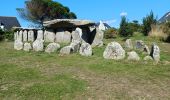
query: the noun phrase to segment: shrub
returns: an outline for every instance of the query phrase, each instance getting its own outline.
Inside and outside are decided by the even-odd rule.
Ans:
[[[12,31],[6,31],[4,35],[4,38],[12,41],[14,40],[14,32]]]
[[[5,32],[0,29],[0,40],[1,42],[4,38],[4,36]]]
[[[116,37],[118,33],[117,29],[115,28],[109,28],[111,29],[107,29],[104,33],[104,38],[108,39],[111,38],[116,38]]]

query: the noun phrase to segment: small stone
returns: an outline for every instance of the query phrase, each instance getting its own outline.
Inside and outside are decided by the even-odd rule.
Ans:
[[[76,42],[72,42],[70,45],[74,53],[79,51],[80,47],[80,43]]]
[[[125,58],[125,51],[119,43],[115,42],[112,42],[108,44],[103,54],[103,56],[105,59],[109,59],[120,60]]]
[[[156,62],[159,62],[160,60],[160,51],[159,47],[155,44],[153,44],[152,47],[150,55]]]
[[[57,51],[60,47],[60,45],[56,43],[51,43],[46,47],[45,52],[50,53]]]
[[[14,45],[14,49],[18,50],[22,50],[23,48],[23,42],[20,40],[15,40]]]
[[[136,49],[142,49],[143,50],[145,44],[144,43],[142,40],[137,40],[136,43]]]
[[[43,51],[44,47],[43,41],[44,42],[43,40],[37,40],[33,42],[33,50],[38,52],[39,51]]]
[[[29,43],[25,43],[24,45],[24,49],[22,50],[29,52],[32,48],[31,44]]]
[[[60,54],[63,55],[68,55],[72,53],[72,47],[70,46],[66,46],[64,47],[60,50]]]
[[[134,61],[139,61],[140,59],[140,58],[136,52],[134,51],[126,53],[128,54],[128,58],[126,59]]]
[[[92,48],[90,44],[86,43],[82,43],[81,47],[80,48],[80,52],[79,53],[83,56],[92,56]]]
[[[150,56],[146,56],[145,58],[144,56],[144,61],[152,61],[154,59]]]
[[[127,39],[125,42],[125,47],[128,49],[133,49],[132,39],[131,41],[131,39]]]

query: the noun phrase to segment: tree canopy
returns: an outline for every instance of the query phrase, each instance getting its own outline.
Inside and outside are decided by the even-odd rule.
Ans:
[[[33,23],[42,25],[44,21],[46,21],[56,19],[75,19],[77,18],[75,14],[75,13],[72,12],[71,13],[69,8],[62,5],[61,3],[50,0],[29,0],[25,1],[25,8],[17,8],[17,11],[18,13],[21,17],[22,18],[28,21],[33,22]]]

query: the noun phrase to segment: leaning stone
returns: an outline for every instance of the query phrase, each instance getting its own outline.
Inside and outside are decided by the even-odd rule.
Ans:
[[[44,36],[44,34],[43,30],[38,30],[37,33],[37,39],[35,40],[43,40]]]
[[[150,56],[146,56],[145,58],[144,56],[144,61],[152,61],[154,59]]]
[[[125,47],[128,49],[133,49],[133,44],[131,39],[127,39],[125,42]]]
[[[57,51],[60,47],[60,45],[56,43],[51,43],[46,47],[45,52],[50,53]]]
[[[140,58],[136,52],[134,51],[126,53],[128,54],[128,59],[127,57],[128,60],[139,61],[140,59]]]
[[[108,44],[103,54],[103,56],[105,59],[109,59],[120,60],[125,58],[125,51],[119,43],[115,42],[112,42]]]
[[[31,44],[29,43],[25,43],[24,45],[24,49],[22,50],[29,52],[32,48]]]
[[[82,43],[81,47],[80,48],[80,52],[79,53],[83,56],[92,56],[92,48],[90,44],[86,43]]]
[[[82,33],[82,29],[78,28],[76,28],[76,30],[72,32],[72,42],[80,42],[81,44],[82,41],[82,37],[81,39]]]
[[[23,35],[23,41],[26,42],[28,41],[28,37],[27,30],[24,30]]]
[[[60,54],[63,55],[68,55],[72,53],[72,47],[70,46],[66,46],[64,47],[60,50]]]
[[[34,40],[34,31],[33,30],[29,30],[28,33],[28,41],[33,42]]]
[[[153,44],[152,47],[150,55],[156,62],[160,61],[160,51],[159,47],[155,44]]]
[[[45,42],[55,42],[55,37],[56,37],[54,32],[52,31],[54,30],[46,30],[44,33],[44,38]]]
[[[143,50],[144,45],[145,45],[143,41],[141,40],[137,40],[136,43],[136,49],[142,49]]]
[[[72,42],[70,45],[73,51],[74,52],[78,52],[80,48],[80,43],[76,42]]]
[[[92,47],[99,46],[99,47],[103,46],[103,42],[104,32],[100,30],[97,28],[96,30],[96,34],[92,44]]]
[[[43,40],[35,40],[33,43],[33,50],[36,51],[43,51],[44,47],[43,41],[44,42]]]
[[[22,50],[23,48],[23,42],[20,40],[15,40],[14,45],[14,49],[17,50]]]

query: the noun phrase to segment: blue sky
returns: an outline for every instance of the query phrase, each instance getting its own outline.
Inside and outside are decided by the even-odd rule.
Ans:
[[[64,5],[69,7],[71,11],[75,12],[77,15],[78,19],[88,19],[97,22],[101,20],[106,22],[110,24],[111,26],[118,27],[120,22],[121,16],[120,17],[121,14],[126,15],[129,21],[135,20],[139,20],[141,23],[142,18],[152,10],[154,13],[154,14],[158,16],[158,19],[164,15],[166,13],[170,11],[170,5],[169,7],[170,1],[170,0],[126,0],[55,0],[53,1],[57,1],[63,4]],[[1,0],[0,4],[0,16],[17,16],[22,26],[25,27],[29,25],[25,20],[23,20],[17,15],[16,8],[23,7],[24,7],[24,1],[26,0]]]

